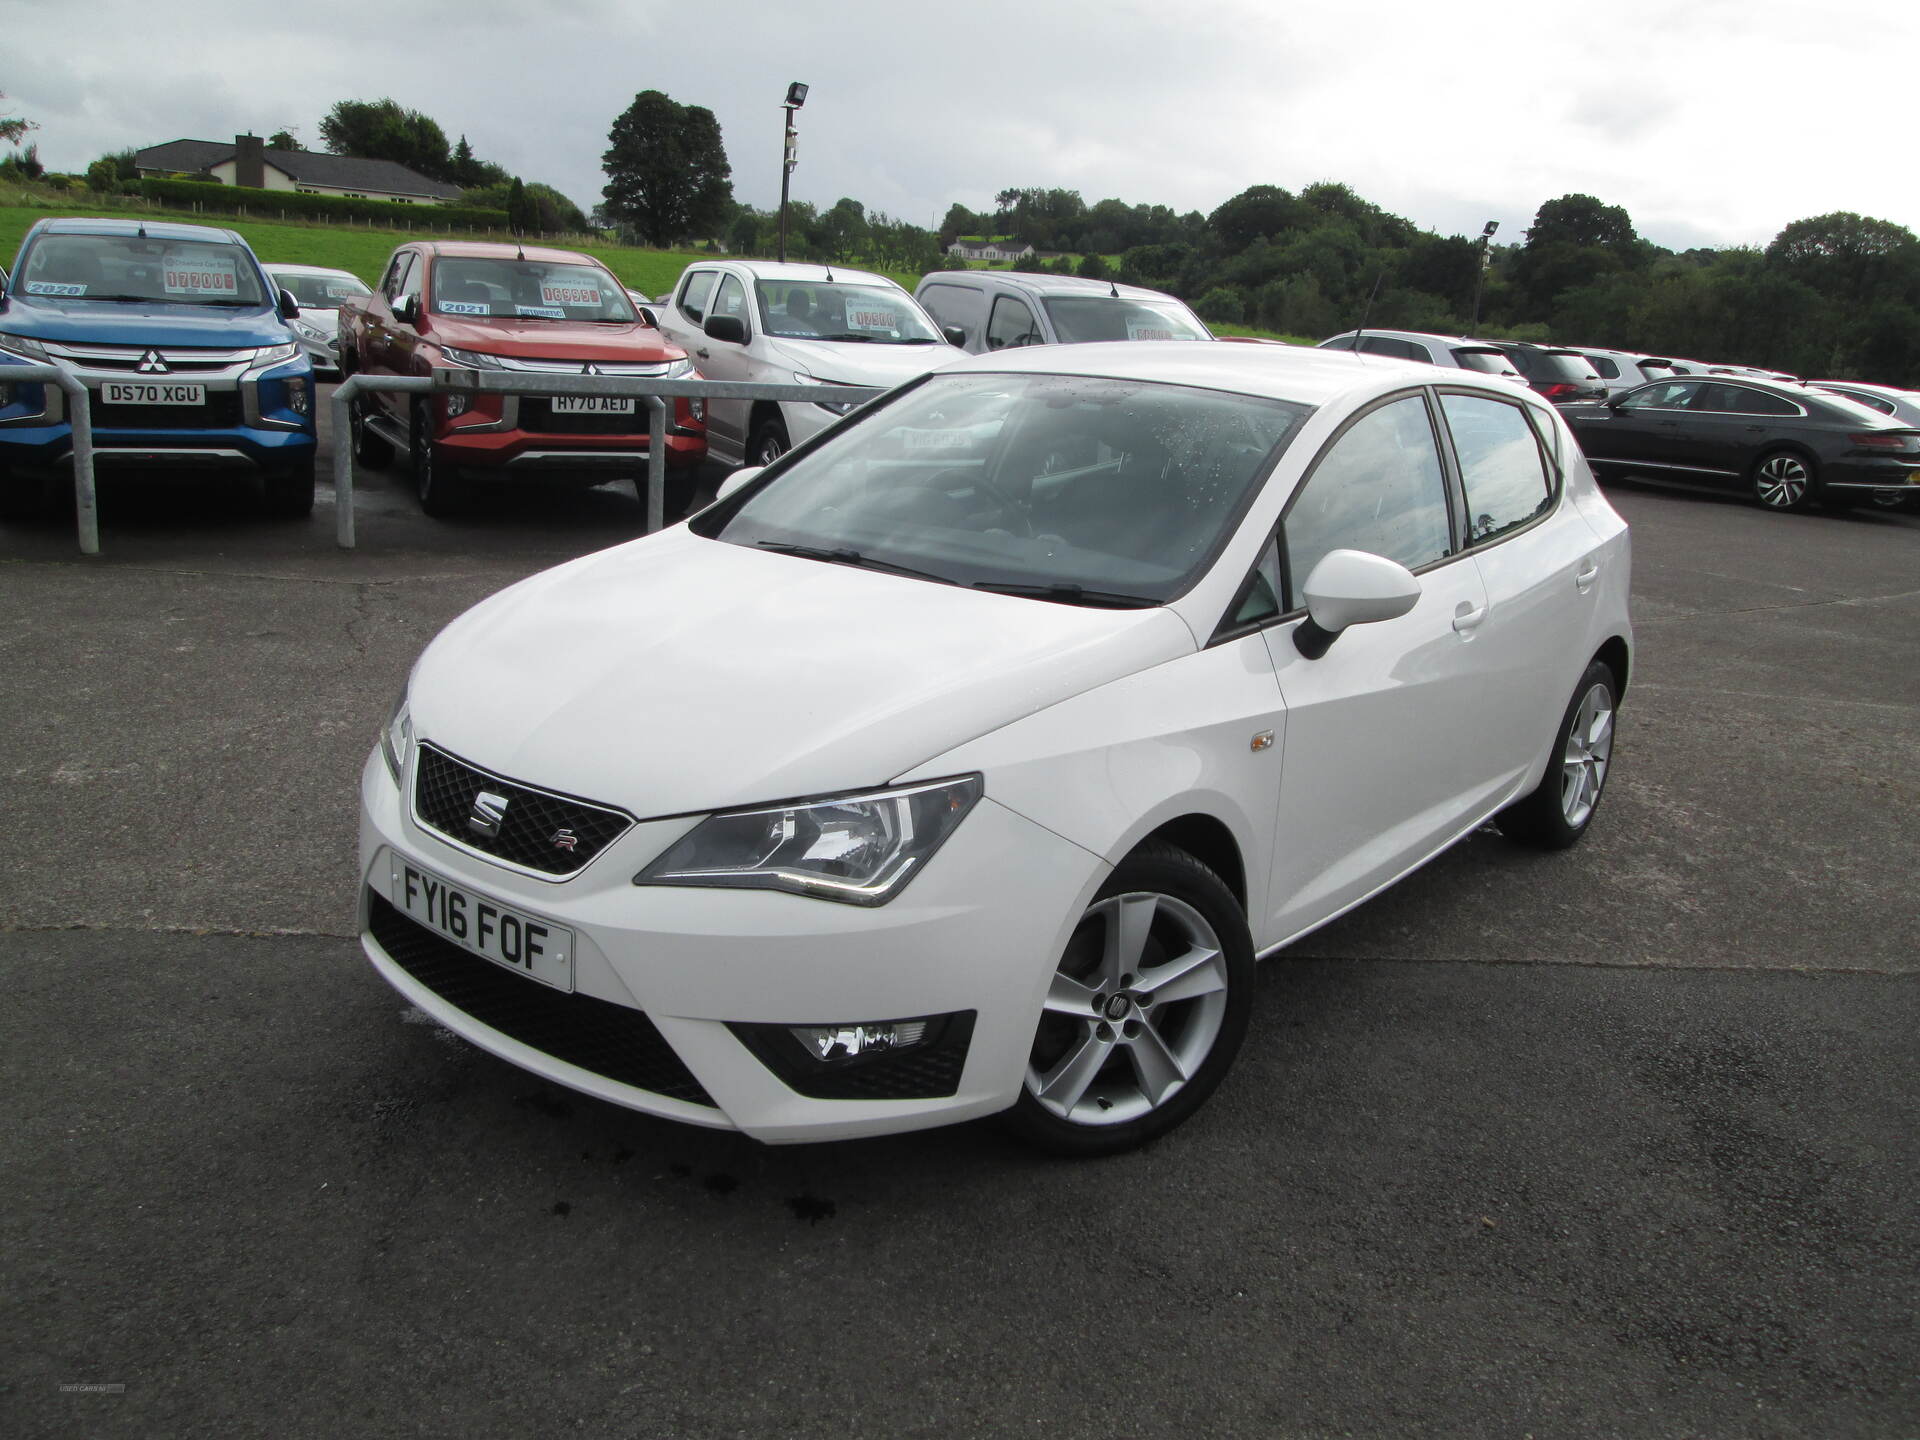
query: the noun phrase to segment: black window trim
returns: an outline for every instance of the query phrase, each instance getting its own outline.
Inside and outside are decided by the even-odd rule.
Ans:
[[[1465,550],[1469,553],[1487,550],[1536,527],[1552,517],[1563,503],[1566,491],[1562,466],[1544,442],[1540,427],[1548,419],[1530,414],[1535,408],[1517,396],[1510,397],[1461,386],[1444,384],[1436,387],[1436,407],[1443,430],[1445,458],[1449,461],[1463,521],[1462,532],[1467,535]],[[1464,484],[1464,470],[1459,461],[1450,428],[1437,395],[1459,394],[1512,406],[1521,412],[1533,436],[1549,486],[1549,505],[1529,521],[1482,540],[1474,540],[1471,535],[1471,503]]]
[[[1451,553],[1409,570],[1417,577],[1470,556],[1472,548],[1462,543],[1464,503],[1452,466],[1450,436],[1435,428],[1438,406],[1434,385],[1421,385],[1398,390],[1376,398],[1348,416],[1320,447],[1298,478],[1281,512],[1261,542],[1246,573],[1203,649],[1230,643],[1253,633],[1306,618],[1304,604],[1262,619],[1236,624],[1232,620],[1253,582],[1267,545],[1276,544],[1282,598],[1291,595],[1293,587],[1286,547],[1280,541],[1288,516],[1334,446],[1359,422],[1384,406],[1418,396],[1425,405],[1446,491]],[[1261,484],[1271,483],[1273,465]],[[1486,394],[1476,390],[1467,393]]]
[[[709,292],[709,300],[719,284],[720,270],[715,267],[697,266],[689,268],[683,277],[673,303],[675,309],[697,324],[703,324],[707,310],[711,308],[710,304],[704,307],[697,313],[687,306],[686,297],[694,280],[704,274],[712,275],[714,280]]]
[[[983,345],[991,352],[1012,348],[1029,348],[1024,346],[991,345],[991,339],[996,315],[1003,304],[1017,304],[1026,311],[1028,318],[1028,328],[1024,333],[1042,336],[1041,343],[1045,343],[1044,336],[1038,325],[1038,312],[1028,296],[1007,288],[992,294],[981,333]]]

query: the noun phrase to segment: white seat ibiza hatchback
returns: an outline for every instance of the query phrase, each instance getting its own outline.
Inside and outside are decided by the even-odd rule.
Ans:
[[[1497,378],[1272,347],[1139,342],[1025,349],[977,357],[904,386],[764,468],[735,475],[720,500],[679,527],[535,575],[477,605],[428,646],[362,775],[361,932],[371,963],[408,1001],[480,1047],[560,1084],[652,1114],[786,1142],[879,1134],[1005,1113],[1029,1138],[1069,1154],[1115,1151],[1157,1136],[1192,1114],[1226,1074],[1248,1023],[1255,962],[1365,900],[1493,816],[1514,839],[1557,848],[1581,838],[1604,792],[1631,655],[1628,536],[1552,405]]]

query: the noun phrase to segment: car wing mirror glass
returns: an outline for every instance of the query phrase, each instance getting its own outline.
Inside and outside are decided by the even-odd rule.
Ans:
[[[403,323],[413,324],[417,316],[417,295],[407,293],[394,301],[392,308],[395,318]]]
[[[1382,556],[1351,549],[1336,549],[1320,559],[1308,576],[1302,590],[1309,617],[1294,632],[1295,647],[1310,660],[1322,656],[1344,630],[1354,625],[1379,622],[1403,616],[1415,606],[1422,592],[1421,582],[1406,567]]]
[[[747,337],[744,323],[738,316],[718,315],[709,315],[704,323],[703,332],[708,338],[734,344],[745,344]]]
[[[722,500],[739,490],[762,473],[763,467],[746,467],[734,471],[723,480],[717,488],[716,501]]]
[[[941,334],[951,346],[964,349],[967,342],[967,333],[963,327],[956,325],[948,324],[941,327]]]

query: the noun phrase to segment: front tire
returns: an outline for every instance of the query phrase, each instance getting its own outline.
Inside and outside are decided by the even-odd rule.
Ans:
[[[283,471],[267,474],[263,481],[262,509],[267,515],[278,518],[296,519],[310,515],[316,500],[315,457],[310,451],[305,459]]]
[[[1751,475],[1753,498],[1764,508],[1784,512],[1805,510],[1812,499],[1817,476],[1813,462],[1795,452],[1776,450],[1762,455],[1755,464]]]
[[[1610,667],[1596,660],[1584,672],[1558,728],[1549,768],[1533,792],[1496,816],[1501,831],[1514,841],[1543,849],[1568,849],[1586,833],[1600,800],[1610,770],[1617,702],[1617,682]]]
[[[746,465],[760,467],[772,464],[791,448],[788,432],[783,420],[777,416],[769,416],[754,427],[748,448]]]
[[[410,460],[415,489],[423,511],[433,518],[446,518],[459,514],[464,508],[467,497],[465,488],[456,468],[441,461],[435,453],[430,407],[423,401],[413,405]]]
[[[1022,1091],[1007,1120],[1011,1128],[1038,1147],[1063,1155],[1090,1156],[1118,1153],[1151,1141],[1183,1122],[1207,1099],[1230,1067],[1247,1030],[1255,966],[1245,914],[1232,892],[1214,872],[1187,852],[1154,841],[1123,860],[1097,892],[1059,959],[1035,1034]]]

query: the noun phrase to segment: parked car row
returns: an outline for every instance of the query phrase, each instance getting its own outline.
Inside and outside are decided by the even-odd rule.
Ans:
[[[1920,394],[1850,382],[1810,381],[1753,367],[1720,365],[1613,350],[1539,345],[1416,332],[1349,331],[1322,341],[1320,348],[1499,374],[1544,396],[1562,409],[1589,462],[1602,474],[1636,474],[1745,493],[1765,508],[1844,510],[1864,500],[1886,507],[1920,509]]]

